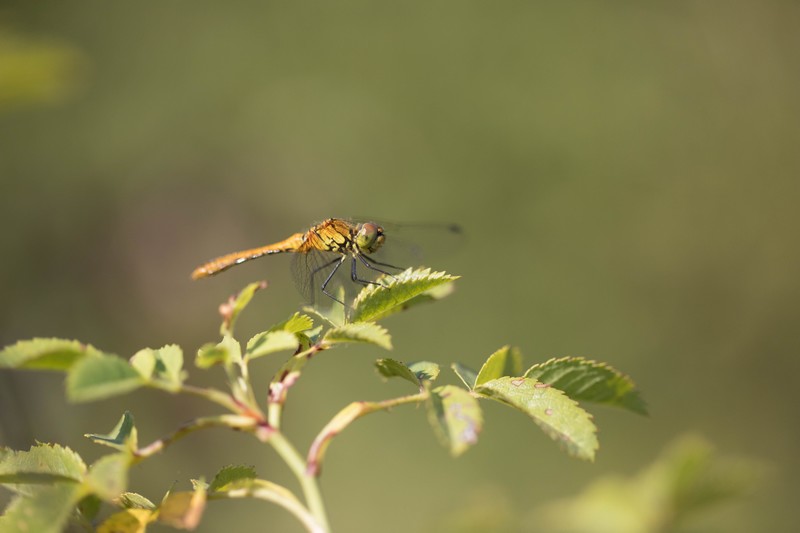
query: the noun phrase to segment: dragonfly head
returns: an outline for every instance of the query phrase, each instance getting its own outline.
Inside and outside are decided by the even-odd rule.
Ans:
[[[366,253],[373,253],[379,249],[383,244],[385,240],[384,232],[382,226],[369,222],[361,224],[355,236],[355,244],[360,251]]]

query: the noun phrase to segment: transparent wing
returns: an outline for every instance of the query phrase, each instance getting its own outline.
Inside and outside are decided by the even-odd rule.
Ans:
[[[377,252],[364,256],[364,262],[359,258],[332,252],[314,251],[294,254],[292,265],[292,273],[295,284],[308,305],[328,304],[334,300],[327,295],[338,295],[342,289],[346,306],[365,285],[376,281],[383,273],[394,274],[406,268],[423,265],[443,269],[445,265],[437,263],[441,258],[451,254],[463,244],[464,234],[460,226],[453,224],[428,223],[414,224],[398,224],[376,221],[384,230],[387,240]],[[352,280],[354,267],[356,280]],[[325,284],[325,293],[321,288]]]
[[[379,221],[385,232],[385,244],[375,253],[370,255],[375,260],[402,268],[414,267],[423,265],[441,269],[446,266],[440,263],[463,247],[466,236],[462,227],[456,224],[444,223],[387,223]]]
[[[319,302],[321,297],[325,297],[320,288],[342,257],[341,254],[314,250],[307,253],[299,253],[294,255],[291,269],[293,279],[298,290],[302,295],[306,303],[313,305]],[[342,264],[338,269],[326,291],[330,292],[342,283],[341,275],[346,265]]]

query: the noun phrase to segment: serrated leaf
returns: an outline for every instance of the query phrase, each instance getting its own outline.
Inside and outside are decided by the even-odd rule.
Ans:
[[[435,381],[440,372],[440,368],[438,364],[426,361],[417,361],[419,362],[408,363],[408,367],[416,376],[420,382],[427,381]]]
[[[160,387],[172,392],[177,392],[181,388],[185,375],[183,368],[183,354],[181,348],[176,345],[168,345],[158,349],[146,348],[136,353],[130,360],[131,365],[147,382],[158,378]]]
[[[121,495],[127,486],[128,472],[131,462],[133,456],[129,453],[114,453],[100,458],[91,466],[85,480],[85,485],[90,491],[106,501],[110,501]]]
[[[263,281],[249,284],[237,294],[230,297],[228,301],[222,304],[219,309],[223,319],[220,329],[220,334],[223,336],[232,335],[236,321],[241,313],[251,300],[256,291],[267,288],[267,283]]]
[[[18,368],[61,371],[68,370],[71,366],[84,357],[98,355],[102,353],[90,345],[85,345],[77,341],[52,338],[36,338],[29,340],[20,341],[3,349],[0,353],[0,368]]]
[[[525,373],[525,377],[530,377],[559,389],[575,400],[605,404],[624,408],[643,415],[647,415],[647,408],[633,382],[627,375],[623,374],[607,364],[585,359],[581,357],[564,357],[566,358],[551,359],[544,363],[535,364]]]
[[[121,451],[135,451],[138,445],[137,434],[132,414],[127,410],[113,429],[107,434],[85,434],[84,436],[90,439],[95,443],[112,447]]]
[[[177,492],[168,494],[162,502],[159,508],[158,521],[179,529],[192,529],[196,528],[200,521],[205,507],[206,499],[206,493],[204,489],[198,486],[194,491]]]
[[[420,384],[419,380],[415,374],[403,363],[390,358],[385,358],[376,360],[375,363],[376,368],[380,375],[386,378],[399,377],[408,381],[417,386]]]
[[[0,483],[8,484],[33,483],[52,483],[61,481],[80,482],[83,478],[87,468],[80,456],[70,449],[59,445],[40,444],[31,447],[29,451],[10,451],[4,454],[0,462]]]
[[[335,328],[329,329],[324,336],[324,342],[331,344],[352,342],[373,344],[387,350],[392,350],[391,338],[387,330],[381,326],[372,322],[352,322]]]
[[[137,493],[129,492],[124,492],[119,496],[118,501],[119,505],[127,509],[139,509],[154,510],[157,508],[155,504],[147,498]]]
[[[376,368],[381,375],[385,378],[398,377],[405,379],[417,386],[421,385],[423,381],[431,381],[435,380],[439,373],[439,366],[434,363],[423,361],[411,363],[408,364],[389,358],[380,359],[375,362]]]
[[[148,524],[156,519],[156,515],[152,510],[136,508],[133,508],[112,514],[98,527],[97,533],[145,533]]]
[[[478,386],[491,380],[506,376],[511,377],[518,377],[522,375],[522,355],[517,347],[504,346],[489,356],[478,373],[474,385]]]
[[[156,376],[163,380],[168,386],[168,390],[175,391],[179,390],[183,382],[184,377],[183,368],[183,352],[179,345],[167,345],[155,351],[156,366],[155,370]]]
[[[429,268],[424,269],[408,269],[391,278],[384,276],[379,279],[380,284],[370,284],[359,293],[354,302],[350,318],[351,322],[367,322],[376,320],[394,312],[403,310],[405,304],[414,298],[439,286],[447,284],[459,278],[443,272],[432,272]]]
[[[57,483],[57,484],[39,486],[31,496],[17,496],[6,509],[0,520],[0,530],[4,533],[61,533],[77,503],[82,497],[82,488],[80,484],[74,483]]]
[[[595,427],[589,414],[561,391],[530,378],[501,377],[482,384],[475,388],[475,392],[519,409],[526,414],[549,436],[563,446],[570,455],[586,460],[593,460],[598,446]]]
[[[307,315],[295,312],[293,316],[288,319],[273,326],[268,331],[286,331],[292,333],[300,333],[305,332],[313,328],[313,319]]]
[[[470,390],[474,388],[478,373],[474,370],[461,363],[456,362],[451,365],[453,371]]]
[[[239,344],[233,337],[226,335],[220,343],[216,344],[207,344],[201,347],[198,351],[195,361],[196,366],[206,369],[218,364],[226,365],[237,362],[241,360],[241,348]]]
[[[150,381],[156,369],[156,359],[154,350],[148,348],[140,350],[131,357],[129,361],[130,365],[147,381]]]
[[[140,373],[127,362],[119,357],[108,355],[100,355],[95,357],[83,358],[70,369],[67,378],[67,396],[70,401],[77,402],[94,401],[129,392],[140,387],[145,383]]]
[[[299,346],[299,341],[295,333],[285,330],[270,330],[256,335],[248,341],[245,353],[245,359],[250,360],[280,351],[290,350],[293,352],[297,350]]]
[[[427,404],[429,421],[441,443],[447,448],[454,457],[459,456],[476,443],[483,424],[482,412],[478,403],[466,390],[450,385],[445,385],[432,390]]]
[[[209,492],[224,490],[231,484],[240,482],[244,480],[254,480],[256,477],[255,469],[251,466],[235,465],[229,465],[222,468],[215,476],[208,488]]]

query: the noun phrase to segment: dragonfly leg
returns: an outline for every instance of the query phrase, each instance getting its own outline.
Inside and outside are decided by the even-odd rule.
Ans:
[[[338,262],[342,262],[342,257],[337,257],[332,260],[322,265],[317,267],[312,271],[311,271],[309,280],[313,287],[315,277],[318,273],[327,268],[333,265]],[[334,271],[335,273],[335,268]]]
[[[362,254],[358,254],[357,256],[362,263],[369,269],[374,271],[379,272],[395,280],[395,276],[391,273],[374,266],[376,264],[393,268],[399,268],[394,266],[382,263],[377,262],[371,259],[367,258]],[[353,276],[355,276],[355,258],[353,261]],[[370,282],[371,283],[380,285],[380,283]],[[354,278],[352,278],[356,281],[361,281]]]
[[[375,267],[365,260],[362,255],[358,254],[358,255],[353,256],[351,266],[351,279],[355,282],[359,283],[363,285],[375,285],[384,286],[380,282],[359,278],[357,272],[357,265],[355,257],[357,256],[362,263],[368,268],[394,278],[391,274]]]
[[[312,274],[312,280],[314,274],[320,270],[329,266],[334,263],[336,263],[334,267],[320,287],[321,291],[327,296],[339,303],[346,306],[346,304],[327,291],[326,288],[329,283],[346,258],[346,255],[342,255],[341,257],[334,260],[321,267],[316,269]]]
[[[377,270],[383,273],[387,274],[387,273],[377,269],[372,266],[374,265],[378,265],[387,267],[399,270],[404,270],[404,267],[399,267],[386,263],[380,262],[364,254],[360,254],[361,259],[367,267],[373,270]],[[369,260],[368,264],[365,260]]]

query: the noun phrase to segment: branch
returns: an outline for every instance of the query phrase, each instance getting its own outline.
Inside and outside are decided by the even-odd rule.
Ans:
[[[418,394],[391,399],[378,402],[353,402],[337,413],[320,432],[310,447],[307,458],[307,473],[311,476],[319,476],[323,457],[332,438],[337,435],[355,420],[365,415],[376,411],[387,410],[395,406],[412,403],[422,403],[430,396],[426,390]]]
[[[213,427],[227,427],[236,430],[243,430],[252,431],[258,427],[258,421],[250,417],[238,415],[218,415],[220,416],[198,418],[181,425],[176,431],[146,446],[135,451],[134,454],[137,462],[145,458],[153,455],[161,451],[171,444],[189,434],[202,429]]]

